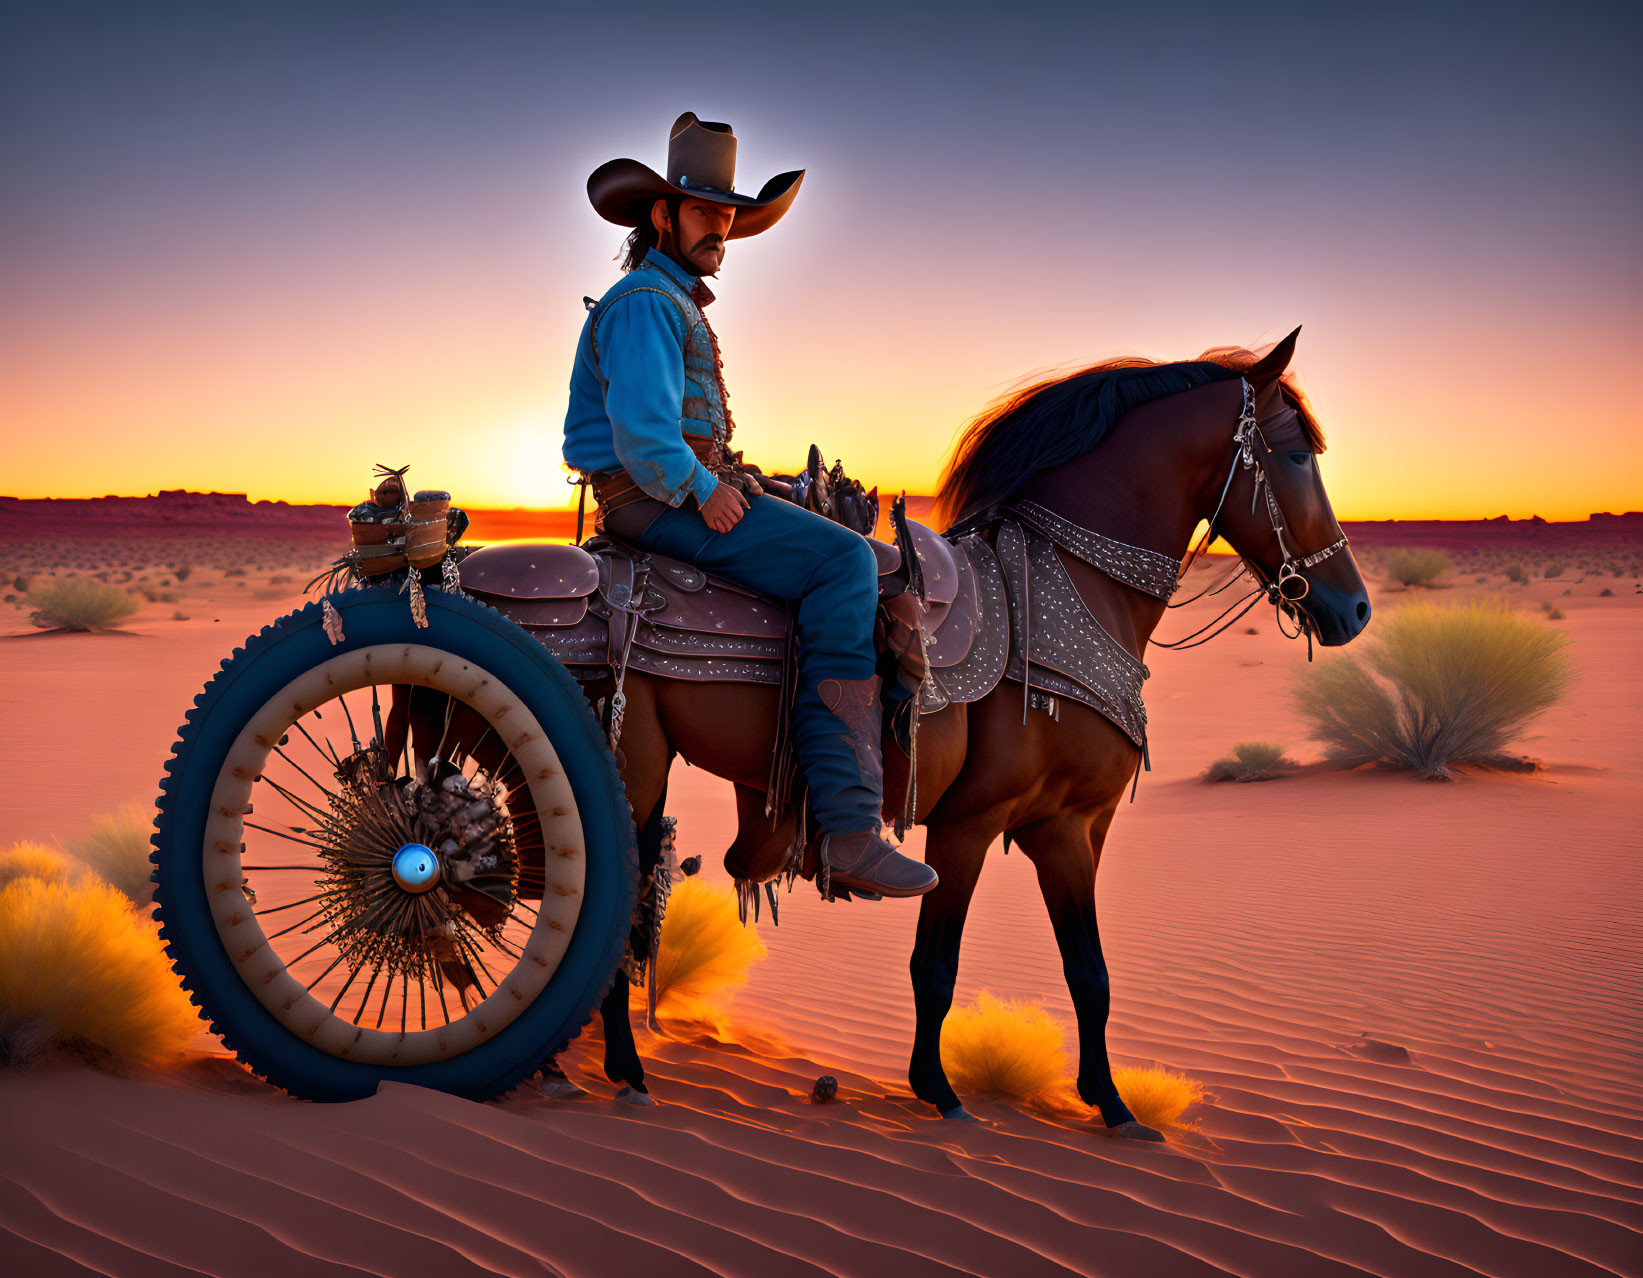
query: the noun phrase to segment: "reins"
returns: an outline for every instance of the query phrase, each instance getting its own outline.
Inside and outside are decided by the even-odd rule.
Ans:
[[[1274,605],[1277,628],[1285,638],[1307,637],[1309,662],[1312,658],[1312,629],[1304,612],[1295,606],[1310,592],[1310,584],[1300,570],[1313,567],[1348,545],[1346,535],[1320,551],[1298,557],[1290,550],[1285,537],[1287,525],[1271,484],[1254,452],[1254,441],[1260,437],[1263,450],[1270,452],[1256,416],[1254,391],[1248,380],[1242,378],[1243,404],[1234,435],[1235,451],[1214,510],[1202,536],[1181,564],[1177,579],[1182,581],[1195,562],[1204,554],[1217,535],[1216,528],[1234,480],[1240,469],[1253,472],[1252,512],[1258,499],[1264,496],[1271,525],[1282,556],[1275,581],[1263,582],[1243,554],[1228,577],[1188,598],[1166,603],[1166,608],[1178,608],[1220,593],[1246,573],[1257,583],[1253,590],[1233,603],[1209,623],[1175,641],[1150,640],[1154,645],[1174,651],[1198,647],[1223,633],[1254,608],[1263,596]],[[1283,618],[1287,612],[1298,629],[1292,634],[1285,628]],[[1300,582],[1300,593],[1291,595],[1285,589],[1292,580]]]

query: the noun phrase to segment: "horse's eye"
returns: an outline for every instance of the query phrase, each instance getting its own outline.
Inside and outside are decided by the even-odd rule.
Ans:
[[[1296,465],[1304,466],[1310,462],[1313,456],[1310,452],[1302,451],[1295,451],[1288,454],[1289,460]]]

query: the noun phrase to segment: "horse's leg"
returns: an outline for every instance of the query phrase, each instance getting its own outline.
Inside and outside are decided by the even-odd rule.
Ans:
[[[916,942],[910,965],[917,1020],[908,1077],[914,1094],[937,1108],[943,1118],[973,1122],[948,1081],[940,1059],[941,1029],[952,1003],[965,918],[989,845],[998,832],[988,824],[973,821],[929,828],[925,859],[939,873],[938,885],[922,897]]]
[[[1076,1014],[1079,1033],[1080,1063],[1077,1086],[1081,1099],[1098,1108],[1106,1125],[1118,1135],[1145,1140],[1164,1140],[1160,1132],[1137,1121],[1119,1095],[1112,1078],[1105,1037],[1110,1005],[1110,986],[1098,932],[1094,893],[1096,849],[1103,840],[1115,809],[1109,806],[1092,819],[1087,815],[1071,811],[1021,830],[1018,842],[1034,864],[1063,961],[1063,969]]]
[[[617,1100],[640,1105],[653,1104],[644,1081],[644,1073],[631,1026],[629,992],[632,987],[625,971],[619,971],[600,1008],[604,1035],[604,1074],[612,1082],[621,1084],[617,1096]]]
[[[630,982],[624,972],[619,972],[601,1006],[604,1035],[604,1072],[609,1081],[624,1084],[617,1098],[637,1104],[650,1103],[642,1066],[632,1029],[630,1011]],[[661,794],[653,802],[650,816],[638,832],[639,870],[641,886],[650,882],[660,858],[663,839],[666,789],[664,782]],[[649,937],[638,927],[636,918],[629,941],[637,952],[648,947]]]
[[[629,677],[619,756],[625,788],[637,831],[640,889],[642,893],[659,859],[668,774],[675,753],[664,732],[658,709],[658,681]],[[651,1105],[629,1015],[629,980],[620,971],[600,1007],[604,1032],[604,1073],[610,1081],[621,1084],[616,1099],[635,1104]],[[646,946],[648,939],[636,928],[630,932],[630,942],[636,949]]]

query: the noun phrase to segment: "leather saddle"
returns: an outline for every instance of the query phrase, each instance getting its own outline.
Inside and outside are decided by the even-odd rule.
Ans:
[[[605,681],[626,660],[626,669],[673,680],[781,685],[792,617],[786,604],[682,562],[599,535],[582,546],[521,542],[501,543],[474,550],[460,564],[462,588],[527,629],[584,684]],[[920,572],[902,573],[898,546],[869,538],[880,571],[882,642],[921,689],[921,710],[927,713],[985,696],[1004,673],[1010,639],[1003,573],[993,548],[979,535],[950,542],[925,525],[907,524]]]

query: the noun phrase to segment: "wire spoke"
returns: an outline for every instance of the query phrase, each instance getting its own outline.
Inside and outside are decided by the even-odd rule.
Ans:
[[[301,928],[306,924],[325,914],[327,907],[323,907],[301,920],[283,929],[267,936],[267,940],[271,941]],[[291,967],[294,960],[286,966]]]
[[[327,819],[329,814],[300,798],[271,778],[264,774],[263,781],[299,810],[311,815],[323,824]]]
[[[493,989],[499,988],[500,984],[485,963],[471,937],[466,934],[460,925],[457,930],[457,938],[458,943],[491,981]]]
[[[304,899],[279,906],[266,909],[252,911],[255,916],[262,916],[287,910],[319,900],[327,899],[332,893],[324,892]]]
[[[312,946],[286,964],[288,970],[307,957],[327,945],[332,943],[332,937],[328,933]]]
[[[456,704],[456,699],[447,694],[445,698],[446,703],[442,731],[432,758],[441,758],[446,738],[450,728]]]
[[[483,733],[470,745],[460,747],[466,759],[473,761],[477,767],[479,763],[478,754],[479,747],[483,744],[486,738],[491,734],[492,728],[488,723]]]
[[[443,974],[437,959],[431,959],[429,964],[439,1001],[445,1025],[450,1025],[450,1017],[445,994]]]
[[[361,746],[355,726],[346,699],[346,695],[340,694],[337,699],[342,707],[350,734],[353,752],[357,754],[360,750]]]
[[[325,845],[268,827],[244,820],[245,826],[309,847],[322,852],[328,852],[332,850]],[[300,827],[289,827],[293,829],[300,829]]]
[[[374,1028],[380,1029],[386,1012],[386,1008],[393,984],[393,974],[391,970],[388,979],[385,983],[378,1014]]]
[[[329,737],[326,738],[326,743],[323,747],[299,722],[292,724],[309,742],[321,757],[340,767],[341,761],[330,746]],[[318,710],[313,712],[316,719],[320,717]]]
[[[339,797],[328,787],[317,780],[305,769],[287,754],[281,746],[276,746],[272,749],[277,754],[312,784],[329,800],[335,800]]]
[[[371,978],[363,994],[359,1008],[351,1019],[350,1023],[358,1025],[365,1013],[371,993],[382,970],[382,965],[379,961],[374,967]]]
[[[261,871],[296,871],[323,872],[324,867],[313,863],[300,865],[241,865],[242,870]]]
[[[312,993],[315,987],[339,965],[346,959],[346,953],[339,951],[337,956],[325,970],[305,987],[306,992]]]
[[[338,991],[329,1007],[330,1013],[335,1014],[337,1007],[358,976],[364,969],[364,964],[363,963],[353,968],[347,980]]]

